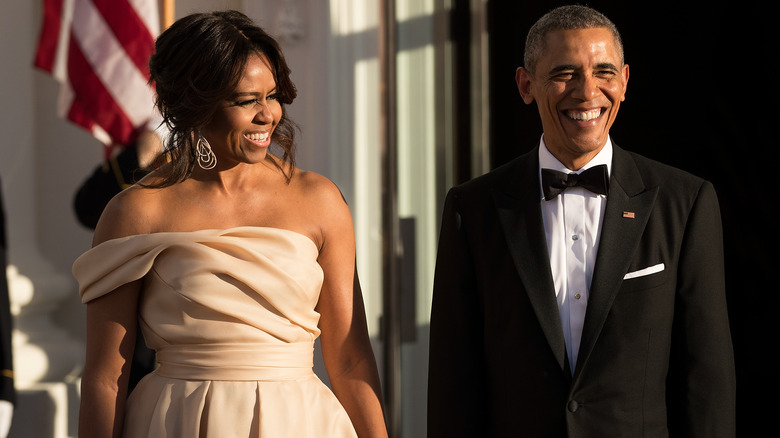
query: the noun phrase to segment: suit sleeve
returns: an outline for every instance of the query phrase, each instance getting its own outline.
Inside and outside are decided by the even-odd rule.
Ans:
[[[432,309],[431,314],[428,389],[428,437],[481,436],[485,433],[485,416],[487,399],[484,388],[484,372],[482,339],[482,316],[472,260],[463,216],[459,213],[457,193],[451,190],[446,198],[441,228],[434,280]]]
[[[701,188],[691,210],[682,245],[678,270],[678,285],[675,309],[671,358],[667,388],[670,436],[691,437],[735,437],[735,381],[734,358],[729,325],[726,299],[722,229],[719,208],[715,190],[709,182],[705,182]]]
[[[5,217],[4,207],[2,203],[2,188],[0,185],[0,269],[3,269],[0,273],[0,400],[5,400],[15,404],[16,398],[16,392],[14,384],[12,348],[12,317],[10,311],[10,307],[9,288],[6,275],[7,260],[6,259],[6,240]]]

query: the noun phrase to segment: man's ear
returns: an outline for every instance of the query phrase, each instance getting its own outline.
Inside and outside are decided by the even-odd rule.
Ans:
[[[523,67],[518,67],[516,71],[515,79],[517,84],[518,90],[523,100],[526,104],[530,104],[534,101],[534,97],[532,92],[531,87],[532,78],[529,72]]]
[[[628,64],[624,64],[624,65],[621,72],[622,76],[623,86],[623,93],[621,97],[620,102],[625,101],[625,96],[627,89],[627,84],[629,76],[629,68]]]

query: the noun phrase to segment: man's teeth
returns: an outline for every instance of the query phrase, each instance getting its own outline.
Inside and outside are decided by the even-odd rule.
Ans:
[[[263,142],[267,140],[269,135],[269,133],[252,133],[250,134],[246,134],[245,137],[252,141],[259,142]]]
[[[568,114],[569,117],[575,120],[588,121],[599,117],[601,113],[601,109],[593,109],[595,110],[581,111],[569,111]]]

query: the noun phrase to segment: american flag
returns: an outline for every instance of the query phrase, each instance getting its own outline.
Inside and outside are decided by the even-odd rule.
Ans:
[[[153,102],[154,90],[147,84],[149,76],[148,62],[154,48],[154,40],[159,32],[159,8],[156,0],[43,0],[43,23],[34,64],[38,68],[52,75],[60,84],[58,111],[61,116],[86,129],[105,145],[127,145],[137,136],[139,130],[157,118]]]

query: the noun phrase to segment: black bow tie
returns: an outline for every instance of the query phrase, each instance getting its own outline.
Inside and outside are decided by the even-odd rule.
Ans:
[[[565,173],[550,169],[541,169],[542,181],[542,187],[545,200],[551,200],[567,188],[572,187],[579,186],[597,194],[606,195],[609,183],[607,173],[607,166],[602,164],[590,168],[578,174],[572,173]]]

